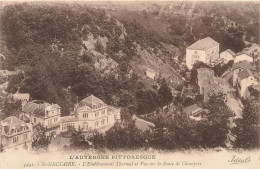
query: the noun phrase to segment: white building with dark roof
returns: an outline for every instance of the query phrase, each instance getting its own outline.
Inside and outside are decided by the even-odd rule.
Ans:
[[[32,128],[30,124],[23,121],[14,116],[11,116],[5,119],[0,122],[0,135],[1,145],[2,143],[5,148],[12,148],[20,146],[24,146],[26,144],[28,145],[31,141],[31,136]]]
[[[188,47],[186,49],[186,67],[187,65],[188,69],[192,69],[193,65],[194,64],[198,61],[202,62],[206,64],[211,65],[211,63],[216,62],[218,59],[219,61],[219,43],[209,37],[206,37],[206,38],[199,40],[194,43]]]
[[[72,127],[76,129],[82,129],[85,133],[86,131],[95,130],[104,131],[113,126],[116,121],[120,120],[120,109],[118,108],[113,107],[106,104],[100,99],[92,95],[82,100],[77,104],[75,105],[73,114],[70,115],[72,116],[67,116],[61,117],[61,131],[63,132],[67,131],[70,127]]]
[[[39,124],[44,125],[42,126],[47,127],[47,133],[45,133],[49,136],[54,136],[60,133],[60,125],[61,111],[60,113],[61,107],[57,104],[50,104],[44,101],[36,100],[32,100],[34,101],[29,102],[22,107],[22,109],[23,115],[27,116],[30,120],[34,127],[35,126]]]

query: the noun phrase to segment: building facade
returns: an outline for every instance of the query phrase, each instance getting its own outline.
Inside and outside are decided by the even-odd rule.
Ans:
[[[34,100],[34,101],[29,102],[22,107],[22,111],[24,115],[25,115],[29,118],[31,123],[35,126],[39,124],[40,124],[47,128],[47,131],[46,135],[49,136],[55,136],[59,134],[60,132],[60,125],[61,111],[60,113],[61,108],[59,105],[55,104],[50,104],[46,102],[38,100]]]
[[[243,61],[247,61],[251,63],[253,63],[253,57],[249,55],[244,53],[239,53],[241,54],[237,54],[234,59],[234,63],[240,62]]]
[[[208,65],[211,65],[211,63],[216,62],[219,58],[219,43],[218,43],[211,38],[209,37],[202,39],[194,43],[188,47],[186,49],[186,65],[190,71],[191,68],[192,70],[193,65],[197,62],[199,61],[204,63]]]
[[[238,76],[240,72],[246,70],[252,73],[252,72],[256,72],[256,70],[257,70],[255,66],[250,63],[250,62],[246,60],[242,60],[244,61],[241,61],[234,63],[232,67],[233,75],[233,86],[237,86],[238,84]]]
[[[250,97],[250,93],[248,89],[250,86],[254,86],[259,84],[258,80],[253,74],[250,70],[246,69],[241,71],[238,73],[238,79],[237,79],[238,81],[237,86],[239,90],[240,96],[246,98]]]
[[[229,61],[234,60],[235,54],[232,50],[228,49],[220,53],[220,58],[222,58],[223,59],[225,64],[227,64]]]
[[[120,109],[107,105],[100,99],[92,95],[82,100],[77,104],[75,105],[73,113],[69,116],[65,116],[61,118],[61,131],[63,132],[67,131],[70,127],[72,127],[76,129],[81,129],[85,132],[93,130],[105,131],[114,125],[116,121],[120,120]]]
[[[1,145],[2,143],[5,148],[12,148],[20,146],[28,145],[31,143],[31,139],[32,127],[30,123],[26,123],[23,121],[14,116],[11,116],[1,121],[0,126],[0,133]]]

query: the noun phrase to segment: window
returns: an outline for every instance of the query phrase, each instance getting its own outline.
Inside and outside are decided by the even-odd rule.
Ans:
[[[18,141],[18,136],[14,136],[16,137],[13,137],[13,143],[17,143]]]
[[[102,119],[101,124],[104,125],[105,121],[105,119]]]
[[[117,114],[115,114],[114,117],[114,121],[118,120],[117,119]]]
[[[87,113],[83,113],[83,118],[87,118],[88,114]]]
[[[96,127],[98,127],[98,121],[96,121],[95,124]]]
[[[36,118],[34,118],[34,123],[36,123]]]

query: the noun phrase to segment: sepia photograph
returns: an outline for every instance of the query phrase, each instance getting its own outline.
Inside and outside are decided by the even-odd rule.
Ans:
[[[0,169],[24,169],[71,168],[75,169],[92,168],[129,168],[142,169],[146,168],[175,169],[259,169],[260,163],[260,1],[195,1],[181,0],[155,1],[137,0],[107,1],[97,0],[73,1],[66,0],[49,1],[0,1]]]

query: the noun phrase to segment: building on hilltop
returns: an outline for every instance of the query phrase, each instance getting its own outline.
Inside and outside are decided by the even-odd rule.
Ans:
[[[236,54],[231,50],[229,49],[226,50],[220,53],[220,58],[222,58],[223,59],[225,64],[227,64],[229,61],[234,60]]]
[[[188,69],[192,69],[193,65],[194,64],[198,61],[202,62],[208,65],[210,65],[218,60],[219,60],[219,43],[209,37],[206,37],[206,38],[199,40],[194,43],[188,47],[186,49],[186,67],[187,65]]]
[[[63,132],[67,131],[70,127],[77,129],[81,128],[84,132],[93,130],[97,130],[101,131],[106,130],[113,126],[116,121],[120,120],[120,109],[107,105],[100,99],[92,95],[90,95],[90,96],[82,100],[77,104],[75,105],[73,114],[69,116],[67,116],[61,117],[61,131]]]
[[[46,136],[55,136],[60,133],[60,125],[61,111],[60,113],[61,107],[57,104],[50,104],[44,101],[38,100],[34,100],[30,102],[29,102],[22,107],[22,109],[23,115],[27,116],[30,120],[30,121],[33,125],[34,126],[38,126],[36,125],[40,124],[47,128]]]
[[[0,122],[0,133],[1,145],[2,143],[5,148],[12,148],[20,146],[29,145],[31,142],[31,138],[32,128],[31,124],[27,123],[26,123],[23,121],[14,116],[11,116],[5,119]]]

